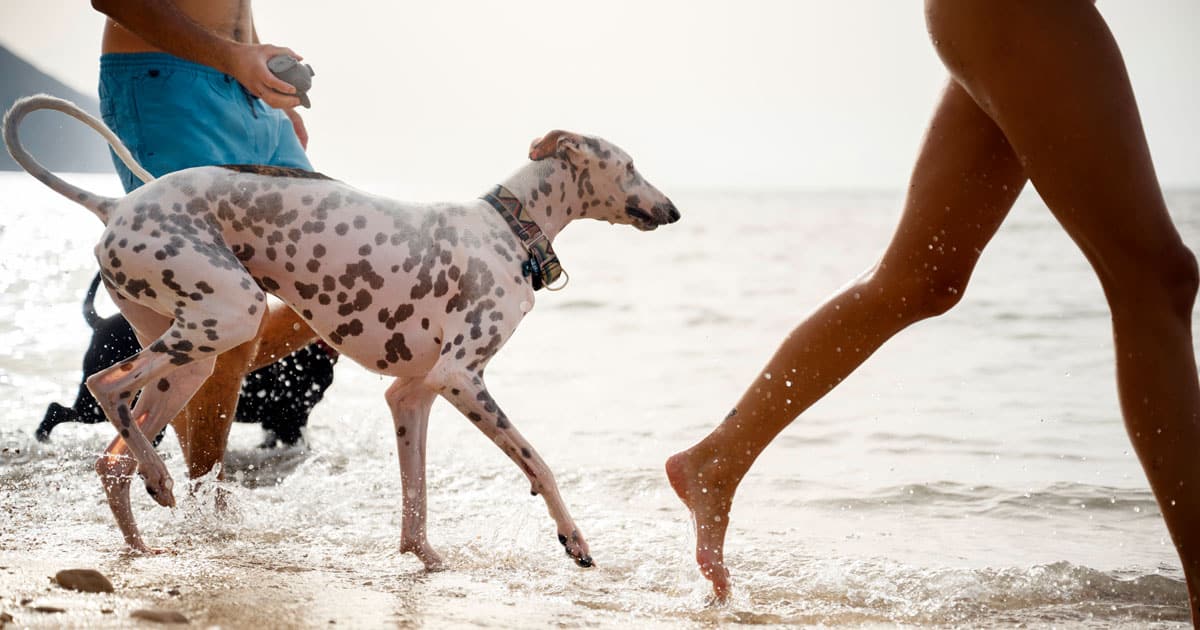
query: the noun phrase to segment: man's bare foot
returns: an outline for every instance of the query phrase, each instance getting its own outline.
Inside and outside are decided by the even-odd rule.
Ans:
[[[726,602],[731,587],[729,573],[723,562],[723,547],[733,492],[737,483],[729,484],[717,473],[718,463],[706,455],[704,461],[696,461],[698,456],[690,449],[673,455],[666,461],[666,473],[673,489],[691,513],[696,532],[696,560],[703,575],[712,582],[714,596],[717,602]]]

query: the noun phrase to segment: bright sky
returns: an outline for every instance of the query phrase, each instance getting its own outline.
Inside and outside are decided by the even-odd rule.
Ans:
[[[310,154],[316,169],[356,184],[387,181],[416,200],[473,196],[521,165],[530,140],[556,126],[602,136],[628,149],[645,175],[669,193],[675,188],[902,188],[944,75],[925,33],[921,2],[888,0],[612,0],[602,3],[541,0],[405,2],[286,0],[259,0],[254,7],[262,40],[292,47],[314,66],[313,109],[305,113],[311,135]],[[1168,186],[1200,186],[1200,3],[1193,0],[1101,0],[1100,5],[1125,52],[1161,181]],[[0,42],[78,89],[94,94],[102,17],[79,0],[0,0]]]

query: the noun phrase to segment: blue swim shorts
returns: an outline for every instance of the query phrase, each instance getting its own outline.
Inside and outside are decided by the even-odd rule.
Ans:
[[[101,113],[105,123],[112,128],[142,166],[156,177],[190,167],[226,164],[259,164],[313,170],[285,113],[267,105],[252,95],[233,78],[214,69],[164,53],[125,53],[101,55],[99,92]],[[127,192],[143,184],[113,155],[113,162]]]

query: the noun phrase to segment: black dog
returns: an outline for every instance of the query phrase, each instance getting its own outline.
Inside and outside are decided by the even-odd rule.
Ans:
[[[273,447],[280,443],[290,446],[298,442],[311,410],[322,398],[333,379],[333,368],[338,355],[319,343],[299,350],[275,363],[248,374],[243,381],[237,409],[237,422],[261,423],[267,434],[262,447]],[[87,290],[83,304],[83,317],[94,333],[83,360],[83,381],[91,375],[133,355],[140,347],[132,328],[119,313],[104,319],[96,313],[93,302],[101,279],[98,273]],[[105,422],[106,418],[85,383],[81,382],[75,402],[70,408],[51,402],[36,432],[36,439],[47,442],[54,427],[67,421],[91,424]],[[161,440],[161,433],[154,443]]]

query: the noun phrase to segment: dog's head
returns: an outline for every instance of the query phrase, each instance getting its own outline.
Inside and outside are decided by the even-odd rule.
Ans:
[[[644,179],[634,166],[632,158],[620,148],[602,139],[559,130],[555,130],[532,142],[528,158],[535,161],[554,158],[563,161],[570,170],[582,208],[582,216],[633,226],[644,232],[679,220],[680,214],[669,198]]]

